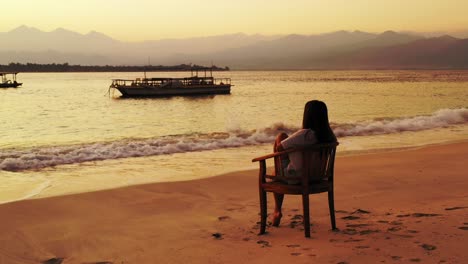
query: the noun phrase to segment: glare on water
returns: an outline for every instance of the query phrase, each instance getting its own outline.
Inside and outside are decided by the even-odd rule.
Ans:
[[[113,97],[109,97],[108,88],[112,78],[141,78],[143,73],[20,73],[17,78],[25,84],[21,88],[0,90],[0,115],[2,119],[0,130],[0,163],[8,158],[22,157],[11,162],[40,163],[41,158],[48,159],[51,154],[56,160],[65,157],[69,160],[51,162],[57,166],[21,170],[15,172],[0,170],[0,201],[117,187],[147,182],[181,180],[211,176],[225,172],[253,168],[251,158],[271,151],[270,140],[277,128],[283,127],[293,131],[301,126],[304,103],[317,98],[328,104],[330,120],[336,130],[348,136],[340,138],[339,154],[374,149],[391,149],[467,139],[468,71],[327,71],[233,71],[214,73],[215,77],[232,79],[231,95],[145,99],[121,99],[117,90]],[[147,77],[185,77],[188,73],[147,73]],[[69,158],[65,155],[76,151],[76,155]],[[154,149],[164,145],[164,151]]]

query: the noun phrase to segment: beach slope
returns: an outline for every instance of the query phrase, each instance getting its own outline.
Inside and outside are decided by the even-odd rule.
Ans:
[[[268,226],[266,235],[258,236],[259,207],[257,183],[257,171],[242,171],[200,180],[142,185],[103,191],[39,199],[26,200],[0,205],[0,263],[152,263],[390,263],[462,263],[468,259],[468,187],[466,163],[468,159],[468,142],[399,151],[362,155],[337,157],[335,172],[336,182],[335,188],[338,231],[331,231],[326,194],[311,195],[312,238],[304,238],[301,222],[301,199],[297,196],[285,196],[283,221],[278,228]],[[272,198],[269,194],[269,213],[273,207]]]

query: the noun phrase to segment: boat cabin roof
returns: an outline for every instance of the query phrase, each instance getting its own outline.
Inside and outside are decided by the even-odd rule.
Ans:
[[[143,80],[161,81],[168,80],[188,80],[201,79],[205,79],[210,80],[215,78],[211,77],[204,77],[192,76],[192,77],[174,78],[144,78]]]
[[[173,78],[167,77],[149,78],[136,78],[136,81],[168,81],[187,80],[185,81],[194,80],[214,80],[214,77],[205,77],[193,76],[191,77]],[[120,79],[112,79],[115,80],[123,80],[128,81],[130,80]]]
[[[11,74],[14,75],[18,74],[20,72],[0,72],[0,76],[5,75]]]

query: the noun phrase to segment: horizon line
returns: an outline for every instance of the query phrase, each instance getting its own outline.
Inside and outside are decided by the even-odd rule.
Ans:
[[[292,35],[303,36],[317,36],[337,33],[341,32],[354,33],[361,33],[374,34],[378,35],[389,32],[404,34],[414,35],[424,37],[428,37],[428,35],[435,37],[448,35],[454,37],[453,33],[445,31],[423,32],[404,30],[399,30],[389,29],[379,32],[365,31],[357,29],[351,30],[344,29],[333,31],[318,33],[312,33],[308,34],[300,33],[282,33],[274,34],[254,33],[250,34],[242,32],[237,32],[211,35],[199,36],[184,37],[176,38],[172,37],[156,39],[136,40],[131,41],[123,40],[118,39],[110,36],[105,33],[94,30],[91,30],[86,33],[81,33],[77,31],[70,30],[63,27],[58,27],[53,30],[47,31],[38,28],[33,26],[29,26],[25,24],[23,24],[8,31],[0,32],[0,34],[3,33],[7,34],[23,28],[30,30],[35,30],[39,31],[43,33],[51,33],[62,30],[65,31],[78,34],[82,36],[86,36],[94,33],[101,34],[107,37],[120,42],[134,43],[143,42],[153,41],[174,40],[181,40],[194,39],[215,37],[226,36],[239,35],[252,36],[275,37],[294,36]],[[468,38],[468,30],[467,28],[466,33],[467,37],[460,37],[463,38]],[[458,30],[454,31],[463,33],[465,30]]]

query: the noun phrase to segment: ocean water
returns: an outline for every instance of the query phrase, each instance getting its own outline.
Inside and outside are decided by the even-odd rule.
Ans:
[[[0,89],[0,114],[2,122],[0,129],[0,203],[24,199],[91,191],[152,182],[188,180],[212,176],[228,172],[256,168],[251,159],[271,152],[275,135],[280,132],[290,133],[300,128],[304,105],[308,100],[317,99],[327,103],[332,127],[339,139],[338,155],[350,155],[362,152],[389,150],[464,140],[468,140],[468,71],[232,71],[214,73],[215,77],[232,79],[231,95],[142,99],[121,99],[118,91],[108,91],[112,78],[141,78],[143,73],[20,73],[17,78],[25,85],[16,89]],[[186,77],[187,73],[176,72],[166,73],[147,73],[147,77]]]

